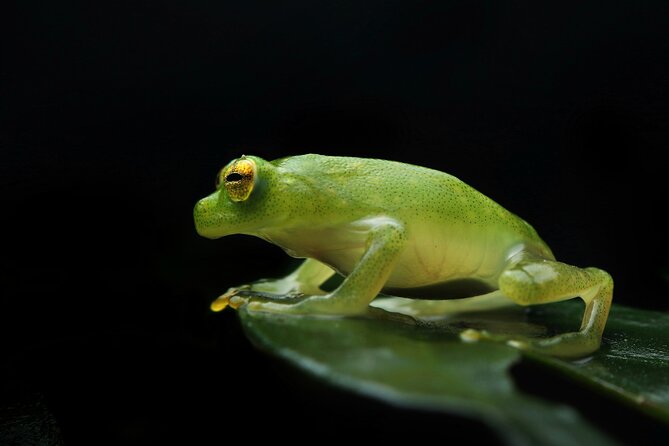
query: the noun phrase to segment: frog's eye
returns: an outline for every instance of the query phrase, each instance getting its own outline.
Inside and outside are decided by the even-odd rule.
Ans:
[[[227,191],[228,195],[232,201],[239,202],[246,200],[251,193],[255,184],[256,174],[256,164],[250,159],[242,157],[231,164],[225,169],[221,171],[217,179],[217,188],[222,183]]]

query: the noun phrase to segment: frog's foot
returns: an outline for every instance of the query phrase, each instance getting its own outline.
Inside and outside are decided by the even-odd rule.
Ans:
[[[297,292],[286,294],[276,294],[259,291],[253,289],[253,285],[242,285],[244,286],[230,288],[228,291],[216,299],[210,306],[211,310],[218,313],[228,307],[236,310],[242,305],[249,302],[266,303],[297,301],[306,296]]]
[[[527,255],[511,265],[501,274],[498,282],[500,291],[511,300],[522,306],[544,304],[580,297],[586,304],[579,331],[561,334],[550,338],[512,338],[505,341],[510,345],[559,357],[573,357],[589,355],[598,349],[611,305],[613,289],[613,281],[610,275],[604,271],[596,268],[579,268],[549,259],[539,259]]]
[[[220,311],[229,306],[234,309],[250,301],[267,303],[278,302],[293,302],[308,295],[321,295],[326,293],[319,288],[321,284],[334,274],[333,270],[327,266],[313,259],[307,259],[292,273],[285,277],[278,279],[262,279],[250,284],[231,288],[211,304],[211,309],[216,312]]]
[[[587,335],[580,332],[565,333],[560,335],[546,338],[532,338],[520,336],[508,335],[492,333],[485,330],[468,329],[460,333],[461,340],[465,342],[476,342],[481,340],[488,341],[499,342],[521,350],[531,351],[557,357],[581,357],[590,354],[598,349],[600,342],[599,338]]]

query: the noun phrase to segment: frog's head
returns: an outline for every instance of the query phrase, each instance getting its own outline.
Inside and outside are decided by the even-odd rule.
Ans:
[[[226,165],[218,174],[216,180],[216,191],[198,202],[194,209],[194,219],[197,232],[202,236],[213,239],[232,234],[250,234],[261,228],[273,225],[275,221],[281,217],[281,212],[274,206],[271,198],[274,194],[272,190],[276,184],[276,168],[270,163],[258,157],[242,156]]]

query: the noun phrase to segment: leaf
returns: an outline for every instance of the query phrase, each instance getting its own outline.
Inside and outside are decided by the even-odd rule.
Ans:
[[[614,395],[634,407],[669,423],[669,315],[661,313],[614,305],[611,310],[604,335],[602,348],[594,355],[579,361],[566,361],[541,355],[529,355],[533,359],[549,366],[555,367],[572,377],[594,387]],[[535,308],[532,313],[533,322],[544,325],[549,324],[565,329],[570,321],[578,320],[582,314],[583,308],[573,302],[566,302],[561,304]]]
[[[464,325],[492,330],[517,329],[527,334],[545,331],[542,327],[526,321],[524,312],[498,313],[492,319],[486,315],[473,315],[468,319],[454,318],[439,326],[417,327],[375,319],[337,318],[284,316],[266,313],[251,313],[241,306],[239,313],[247,335],[259,346],[285,359],[306,371],[336,385],[397,405],[455,413],[477,418],[491,426],[511,445],[600,445],[615,444],[612,440],[586,423],[574,410],[566,406],[546,402],[518,391],[509,374],[509,367],[522,357],[518,351],[504,345],[488,342],[464,344],[457,335]]]

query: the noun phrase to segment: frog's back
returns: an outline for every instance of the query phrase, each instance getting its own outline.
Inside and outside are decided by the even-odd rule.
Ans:
[[[521,250],[531,251],[542,257],[553,258],[550,250],[528,223],[452,175],[428,168],[392,161],[346,157],[334,157],[310,154],[277,160],[273,162],[277,167],[293,174],[308,188],[312,186],[323,202],[318,208],[327,211],[324,220],[341,222],[342,217],[352,220],[379,215],[389,216],[403,223],[407,230],[409,242],[388,282],[389,287],[416,287],[465,278],[479,279],[492,285],[510,256]]]
[[[456,177],[444,172],[424,167],[393,161],[368,158],[344,157],[309,154],[279,159],[271,162],[276,166],[295,175],[304,184],[319,192],[325,200],[335,196],[345,209],[335,209],[338,214],[342,210],[355,214],[355,210],[361,210],[365,213],[393,214],[408,223],[416,219],[455,222],[474,227],[492,226],[512,232],[525,239],[541,241],[536,232],[528,223]]]

